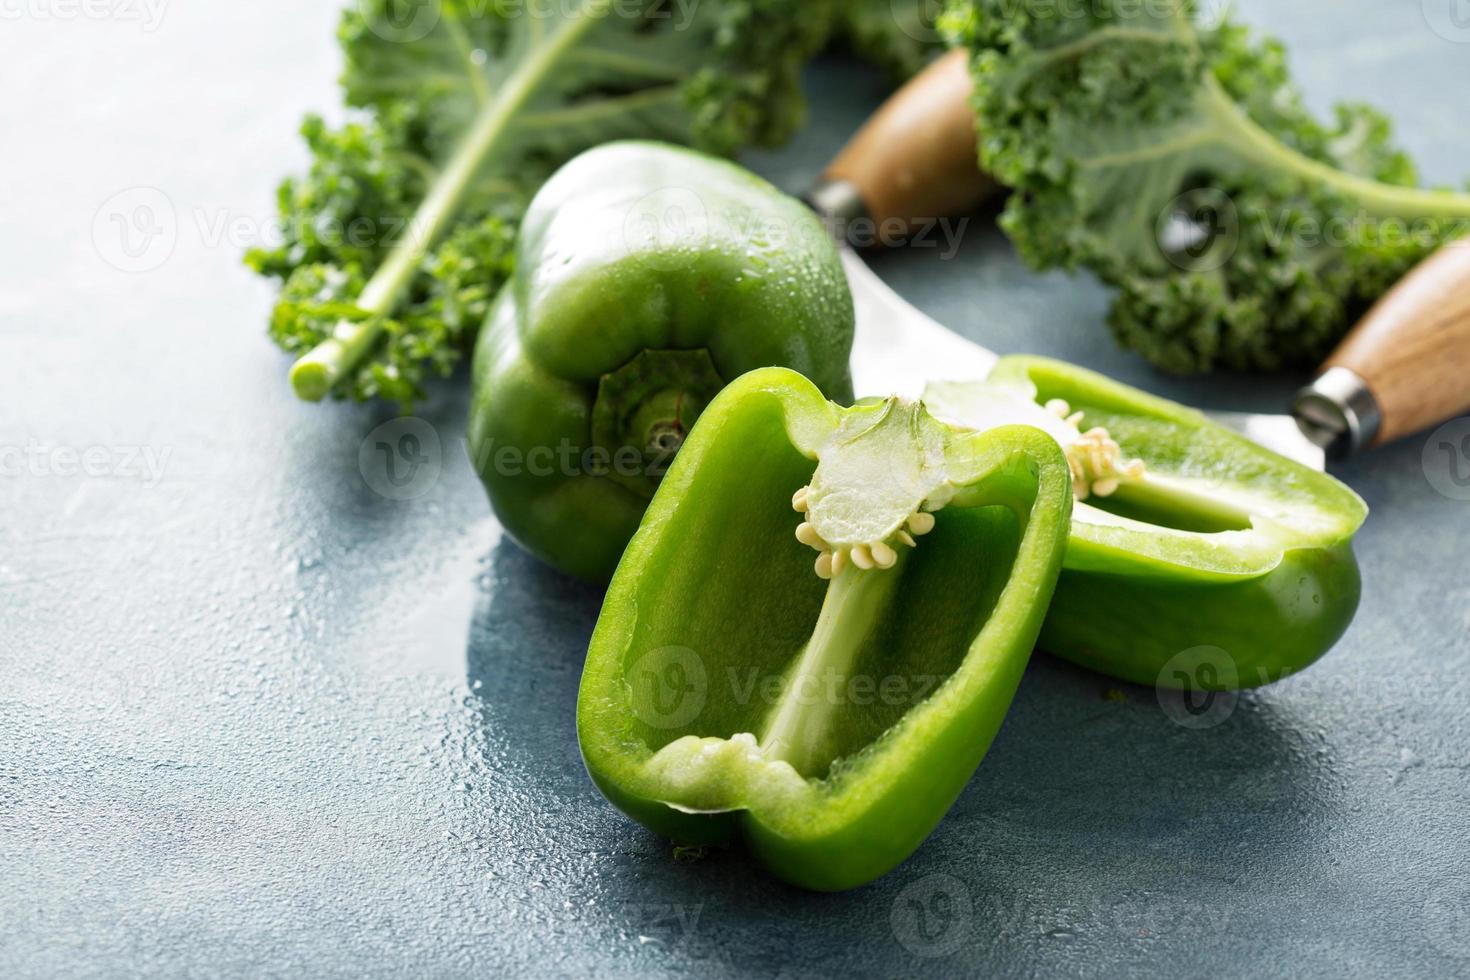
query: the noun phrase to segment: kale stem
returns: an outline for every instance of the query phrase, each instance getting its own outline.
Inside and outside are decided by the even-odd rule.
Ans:
[[[783,688],[779,702],[768,719],[761,742],[766,758],[786,761],[805,777],[820,777],[832,763],[828,736],[833,718],[843,707],[842,702],[856,657],[888,605],[899,579],[907,549],[900,549],[899,563],[890,569],[862,570],[850,564],[830,582],[815,629]]]
[[[559,30],[541,46],[533,50],[499,88],[494,98],[483,106],[465,138],[418,209],[404,237],[398,241],[361,292],[357,305],[367,316],[359,321],[341,320],[329,337],[297,361],[290,370],[290,382],[300,399],[319,402],[370,352],[423,260],[453,218],[486,159],[545,80],[553,73],[562,58],[602,16],[613,0],[584,0]]]
[[[1403,219],[1470,218],[1470,195],[1448,191],[1396,186],[1343,172],[1284,145],[1247,115],[1212,74],[1204,79],[1208,112],[1220,125],[1214,132],[1215,140],[1268,169],[1283,171],[1338,190],[1362,206],[1370,217]]]

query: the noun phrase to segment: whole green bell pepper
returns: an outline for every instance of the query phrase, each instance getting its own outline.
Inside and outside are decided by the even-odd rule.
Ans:
[[[700,411],[727,382],[757,367],[783,365],[807,374],[829,397],[849,401],[853,308],[840,260],[824,227],[803,205],[737,165],[680,148],[643,141],[603,145],[570,161],[537,193],[522,224],[514,276],[488,317],[477,346],[469,437],[471,454],[500,522],[524,547],[555,567],[590,580],[606,581],[670,462]]]
[[[936,422],[921,405],[890,399],[840,409],[803,377],[782,369],[765,369],[738,379],[708,407],[658,491],[614,577],[590,645],[578,701],[578,736],[588,771],[616,806],[661,835],[696,845],[744,840],[760,861],[786,880],[813,889],[838,890],[868,882],[905,859],[938,823],[980,763],[1008,708],[1036,639],[1063,558],[1072,500],[1067,458],[1045,433],[1025,425],[967,433]]]
[[[1334,479],[1270,452],[1194,411],[1066,363],[1035,357],[1003,358],[985,383],[934,383],[924,396],[932,411],[954,424],[974,427],[1023,422],[1046,428],[1068,450],[1077,500],[1065,565],[1040,640],[1041,648],[1101,672],[1134,682],[1170,688],[1226,690],[1267,684],[1307,667],[1325,653],[1347,629],[1360,599],[1360,576],[1350,542],[1368,513],[1360,497]]]

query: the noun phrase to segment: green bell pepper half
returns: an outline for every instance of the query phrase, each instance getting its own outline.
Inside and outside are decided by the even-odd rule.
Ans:
[[[970,433],[939,423],[919,404],[889,398],[842,409],[794,372],[772,368],[736,380],[708,407],[664,480],[613,578],[588,654],[578,701],[578,736],[586,765],[597,786],[618,807],[660,835],[691,845],[743,842],[773,873],[803,887],[832,891],[860,885],[892,869],[923,842],[973,775],[1001,724],[1034,646],[1066,547],[1072,496],[1067,460],[1055,440],[1027,425]]]
[[[1041,648],[1095,670],[1129,681],[1168,688],[1225,690],[1270,684],[1310,665],[1330,649],[1350,624],[1360,598],[1360,575],[1350,542],[1368,514],[1364,501],[1334,478],[1284,458],[1191,410],[1066,363],[1035,357],[1004,357],[985,383],[932,383],[924,396],[933,413],[954,424],[976,428],[1023,422],[1046,428],[1068,451],[1077,499],[1065,564],[1040,640]]]
[[[757,367],[779,365],[801,371],[831,398],[849,401],[853,306],[839,257],[823,225],[801,203],[732,163],[684,149],[648,142],[619,142],[590,150],[565,165],[534,197],[521,229],[514,276],[492,309],[477,344],[469,435],[470,453],[501,524],[528,550],[557,568],[592,581],[607,581],[674,454],[700,412],[727,382]]]

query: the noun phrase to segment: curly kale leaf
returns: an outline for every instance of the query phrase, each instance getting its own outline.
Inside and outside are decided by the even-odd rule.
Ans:
[[[314,159],[306,176],[284,180],[277,193],[281,241],[273,247],[252,249],[245,261],[260,274],[280,278],[284,283],[270,321],[269,335],[284,351],[302,357],[329,338],[341,323],[364,325],[371,316],[357,304],[363,288],[398,241],[412,233],[409,224],[433,177],[418,145],[392,113],[330,130],[320,118],[308,117],[301,130]],[[421,396],[424,379],[451,373],[488,310],[490,300],[510,273],[515,227],[505,204],[492,196],[466,201],[454,231],[436,248],[424,251],[391,314],[382,317],[376,347],[344,376],[336,392],[360,400],[381,397],[409,408]]]
[[[705,0],[692,4],[663,0],[570,0],[554,5],[489,3],[484,0],[361,0],[346,11],[338,34],[348,59],[342,82],[347,102],[360,116],[335,132],[313,118],[302,128],[314,160],[306,176],[285,181],[277,195],[283,238],[277,247],[253,250],[246,259],[256,270],[285,282],[270,333],[284,349],[301,355],[290,375],[296,392],[311,401],[329,394],[413,403],[427,377],[452,372],[510,270],[515,227],[530,197],[563,162],[591,146],[619,138],[663,139],[722,154],[786,139],[805,117],[798,72],[829,34],[835,0]]]
[[[945,49],[945,41],[938,27],[939,16],[944,8],[944,0],[847,0],[839,9],[837,32],[854,54],[880,67],[895,81],[905,80],[919,73],[937,53]]]
[[[1201,27],[1193,2],[1150,3],[1104,0],[1081,9],[1062,4],[1017,4],[1006,0],[963,0],[946,13],[945,27],[972,50],[982,163],[1014,192],[1002,220],[1021,254],[1035,267],[1088,268],[1120,292],[1108,322],[1119,340],[1165,370],[1186,374],[1214,369],[1277,369],[1316,363],[1370,304],[1437,246],[1470,230],[1470,196],[1418,188],[1412,163],[1392,145],[1388,120],[1361,105],[1339,108],[1330,126],[1311,117],[1290,79],[1282,46],[1228,21]]]

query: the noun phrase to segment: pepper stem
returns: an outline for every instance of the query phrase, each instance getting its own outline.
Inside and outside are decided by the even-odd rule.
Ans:
[[[677,418],[659,421],[650,427],[648,443],[644,451],[650,455],[668,458],[676,454],[682,447],[687,431],[681,420]]]
[[[771,761],[785,761],[807,778],[821,777],[832,761],[829,736],[833,720],[842,707],[842,692],[846,691],[858,653],[892,600],[904,558],[902,554],[893,568],[864,570],[851,563],[830,580],[818,621],[767,722],[761,743],[763,755]]]
[[[707,350],[644,350],[623,366],[601,378],[590,422],[592,442],[606,450],[610,459],[619,459],[630,449],[642,456],[642,464],[634,474],[615,466],[607,475],[639,495],[651,498],[704,407],[725,386]]]

